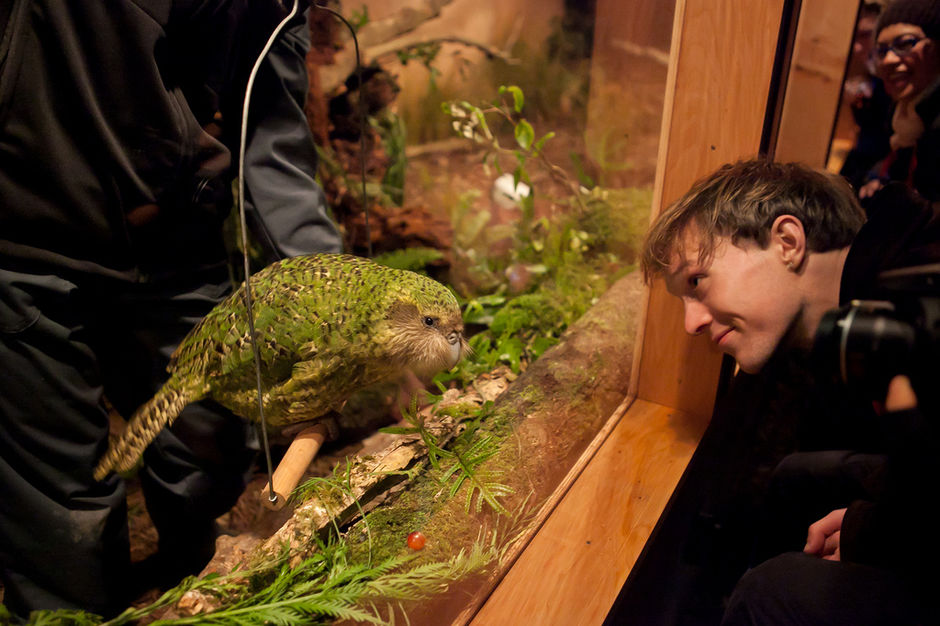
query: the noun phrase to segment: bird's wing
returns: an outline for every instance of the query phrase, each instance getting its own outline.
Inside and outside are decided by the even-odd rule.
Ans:
[[[267,389],[265,395],[267,404],[271,407],[272,425],[281,425],[295,422],[299,419],[312,419],[332,409],[338,409],[351,391],[362,384],[362,363],[354,357],[355,352],[343,339],[335,337],[326,345],[305,345],[300,352],[300,359],[292,365],[289,377]]]

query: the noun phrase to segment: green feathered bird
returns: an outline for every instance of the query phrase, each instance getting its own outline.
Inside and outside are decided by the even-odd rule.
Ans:
[[[395,378],[407,370],[424,377],[454,366],[466,350],[460,308],[453,294],[441,284],[416,273],[388,268],[357,256],[324,254],[284,259],[251,276],[255,332],[260,353],[263,396],[267,425],[281,427],[314,419],[339,408],[355,390]],[[171,424],[187,404],[209,397],[245,419],[257,420],[257,388],[254,357],[250,342],[243,286],[216,307],[186,336],[170,359],[168,380],[156,395],[136,411],[125,431],[100,460],[93,474],[99,481],[111,471],[129,470],[161,429]]]

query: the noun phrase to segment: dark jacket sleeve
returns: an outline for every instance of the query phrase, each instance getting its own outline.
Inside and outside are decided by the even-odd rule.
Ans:
[[[251,94],[245,164],[246,208],[250,228],[256,240],[263,247],[266,262],[303,254],[341,251],[341,241],[338,230],[329,215],[325,195],[316,180],[317,153],[304,111],[304,104],[308,86],[305,59],[310,43],[307,21],[301,18],[288,25],[274,43],[259,69]]]

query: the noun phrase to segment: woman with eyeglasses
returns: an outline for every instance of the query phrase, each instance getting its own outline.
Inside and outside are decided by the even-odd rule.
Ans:
[[[878,21],[873,54],[878,74],[887,92],[896,103],[892,117],[891,151],[876,169],[875,177],[858,191],[861,199],[873,196],[888,180],[900,180],[909,184],[928,200],[940,200],[940,38],[940,0],[896,0],[885,8]]]

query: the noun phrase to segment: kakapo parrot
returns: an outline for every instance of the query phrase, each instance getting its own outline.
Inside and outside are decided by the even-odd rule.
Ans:
[[[385,267],[363,258],[347,255],[319,254],[289,258],[272,264],[250,277],[255,332],[260,354],[265,420],[269,427],[283,427],[312,420],[340,407],[354,391],[375,383],[392,380],[408,369],[420,377],[453,367],[467,349],[460,308],[454,295],[440,283],[417,273]],[[107,450],[93,474],[99,481],[111,471],[129,470],[161,429],[171,424],[187,404],[209,397],[245,419],[257,420],[257,381],[242,285],[189,332],[171,357],[168,380],[153,398],[136,410],[122,436]]]

